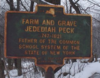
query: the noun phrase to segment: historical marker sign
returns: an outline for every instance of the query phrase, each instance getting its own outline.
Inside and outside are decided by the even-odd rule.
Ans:
[[[92,36],[91,31],[92,33],[91,20],[91,16],[87,15],[71,14],[65,14],[63,11],[63,7],[59,6],[42,5],[38,5],[37,8],[38,9],[34,12],[20,12],[8,11],[6,14],[5,21],[5,56],[7,57],[16,58],[20,57],[21,58],[28,57],[35,58],[37,63],[37,65],[53,65],[57,64],[61,65],[63,64],[63,60],[69,58],[87,58],[91,57],[92,49],[92,39],[91,41]]]

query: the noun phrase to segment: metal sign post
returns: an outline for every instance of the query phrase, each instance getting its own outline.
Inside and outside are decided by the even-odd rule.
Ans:
[[[36,7],[36,11],[34,12],[25,12],[9,11],[6,13],[5,20],[5,57],[12,58],[34,58],[37,66],[41,66],[46,69],[47,71],[48,67],[52,67],[54,71],[56,67],[61,66],[64,64],[64,60],[67,59],[75,59],[86,58],[90,58],[92,54],[92,31],[91,20],[91,16],[87,15],[75,14],[66,14],[63,9],[65,9],[61,6],[49,5],[37,5]]]

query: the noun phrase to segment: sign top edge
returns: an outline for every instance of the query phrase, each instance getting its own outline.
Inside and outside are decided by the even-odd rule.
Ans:
[[[65,13],[65,11],[64,6],[60,5],[45,5],[39,4],[35,6],[35,11],[32,12],[28,11],[7,11],[6,14],[9,13],[33,13],[33,14],[37,12],[39,6],[40,7],[46,7],[51,8],[49,7],[53,8],[55,7],[58,8],[63,8],[63,14],[66,15],[70,15],[77,16],[75,15],[80,16],[88,16],[92,18],[93,17],[89,14],[77,14]]]

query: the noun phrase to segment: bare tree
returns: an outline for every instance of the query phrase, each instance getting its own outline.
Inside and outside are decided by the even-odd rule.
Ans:
[[[69,1],[71,5],[75,10],[77,14],[81,14],[80,9],[79,11],[79,7],[80,6],[76,5],[79,0],[78,0],[75,2],[72,1],[74,0],[69,0]],[[70,12],[71,12],[71,11],[70,10]]]

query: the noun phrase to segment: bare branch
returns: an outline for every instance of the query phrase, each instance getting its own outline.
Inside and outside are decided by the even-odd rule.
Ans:
[[[97,18],[92,17],[93,19],[100,23],[100,20],[95,19]]]
[[[26,0],[25,1],[25,2],[29,8],[29,4],[30,3],[26,2]]]
[[[89,0],[88,0],[89,2],[98,6],[99,8],[100,6],[100,5],[97,4]]]
[[[26,11],[29,11],[27,9],[22,2],[21,0],[21,5],[23,6]]]
[[[78,0],[74,3],[76,4],[79,0]]]
[[[10,5],[11,4],[10,1],[6,0],[6,2]]]
[[[13,4],[13,0],[7,1],[9,0],[6,0],[10,7],[11,12],[12,11],[16,9],[15,8]]]
[[[76,6],[74,2],[72,1],[74,0],[69,0],[70,3],[73,8],[75,9],[76,13],[81,14],[80,10],[79,10],[78,6]]]

